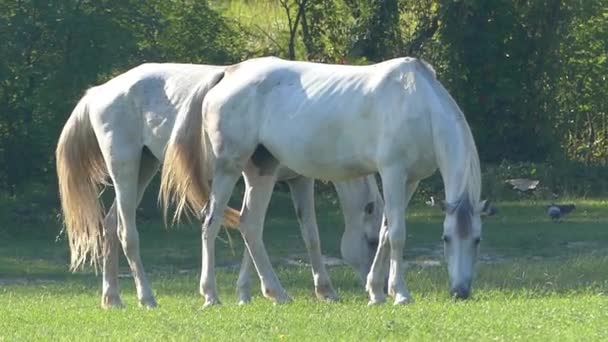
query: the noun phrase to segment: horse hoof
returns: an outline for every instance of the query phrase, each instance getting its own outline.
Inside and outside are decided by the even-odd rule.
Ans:
[[[248,304],[252,301],[249,299],[240,299],[237,304],[239,306],[243,306]]]
[[[211,307],[220,305],[222,303],[216,298],[212,299],[207,299],[204,304],[203,306],[204,310],[205,308],[209,308]]]
[[[139,300],[139,306],[142,307],[150,309],[155,308],[158,306],[158,305],[154,297],[150,297],[146,298],[143,298]]]
[[[331,285],[327,285],[325,286],[321,286],[317,287],[315,293],[317,298],[324,301],[333,302],[338,302],[340,299],[333,288],[332,289]]]
[[[237,295],[238,299],[238,305],[242,305],[247,304],[251,302],[251,295],[250,291],[246,290],[248,291],[238,291]]]
[[[251,301],[251,295],[247,293],[248,294],[239,294],[238,299],[238,305],[245,305],[250,303]]]
[[[291,302],[291,299],[285,290],[281,288],[278,288],[277,290],[269,288],[263,288],[262,291],[264,296],[269,299],[273,301],[276,304],[281,304],[289,302]]]
[[[381,294],[369,293],[370,299],[368,303],[368,307],[369,306],[379,305],[385,303],[386,299],[386,297],[382,292]]]
[[[317,294],[317,298],[320,300],[328,302],[338,302],[340,301],[340,297],[336,294],[335,293],[333,294]]]
[[[328,302],[338,302],[340,301],[340,297],[334,292],[328,293],[321,293],[317,292],[316,295],[316,297],[320,300]]]
[[[385,303],[385,299],[383,298],[379,299],[370,299],[368,302],[368,306],[375,306],[380,305],[384,303]]]
[[[379,291],[369,290],[370,287],[368,285],[368,294],[370,299],[368,303],[369,306],[374,305],[383,304],[386,300],[386,295],[383,291]]]
[[[120,309],[124,308],[124,306],[119,296],[117,295],[106,295],[102,297],[102,301],[101,305],[103,309]]]
[[[292,300],[290,296],[285,293],[273,299],[275,305],[279,305],[286,304],[292,302]]]
[[[413,299],[410,297],[409,296],[397,295],[395,298],[394,305],[405,305],[409,304],[413,302]]]

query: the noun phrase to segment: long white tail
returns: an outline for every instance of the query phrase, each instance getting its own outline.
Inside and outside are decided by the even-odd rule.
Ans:
[[[177,117],[175,125],[165,153],[162,172],[159,199],[166,218],[168,208],[171,204],[175,204],[176,210],[173,221],[179,221],[184,210],[188,211],[196,216],[204,208],[208,201],[210,192],[209,185],[211,166],[213,162],[211,153],[208,149],[204,135],[202,116],[202,103],[207,92],[223,78],[225,72],[219,72],[210,79],[201,83],[190,95]],[[233,228],[237,228],[240,221],[240,212],[228,207],[224,214],[224,225]]]
[[[105,184],[107,173],[105,165],[96,137],[92,128],[88,112],[87,95],[85,95],[76,106],[64,127],[60,136],[56,150],[56,168],[64,222],[68,237],[71,256],[71,269],[74,270],[85,264],[87,260],[96,268],[101,254],[101,247],[103,212],[102,205],[98,198],[101,188]]]

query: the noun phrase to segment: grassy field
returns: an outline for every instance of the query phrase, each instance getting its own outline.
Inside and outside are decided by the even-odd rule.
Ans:
[[[271,208],[265,238],[283,284],[295,300],[290,304],[278,306],[263,298],[257,288],[252,304],[237,307],[234,289],[242,245],[238,236],[233,234],[235,243],[234,254],[224,242],[219,241],[219,283],[222,306],[202,310],[202,299],[197,293],[200,258],[199,234],[195,226],[166,231],[158,222],[142,222],[140,226],[144,264],[150,276],[160,307],[152,311],[137,307],[133,284],[126,268],[122,268],[121,291],[126,309],[106,311],[99,308],[100,278],[88,271],[72,274],[67,272],[68,254],[63,239],[56,243],[54,234],[38,233],[31,227],[16,235],[5,235],[0,240],[0,340],[229,340],[429,340],[506,340],[585,341],[608,340],[608,200],[574,200],[578,209],[562,223],[552,223],[544,214],[544,203],[522,202],[499,203],[500,215],[485,220],[481,259],[474,285],[473,299],[463,302],[452,302],[447,293],[447,278],[444,266],[424,266],[424,262],[440,260],[441,213],[424,206],[413,206],[408,215],[408,240],[405,258],[410,264],[405,278],[416,302],[403,308],[390,305],[367,307],[367,297],[352,270],[344,266],[330,267],[333,284],[343,300],[338,303],[322,303],[314,298],[310,269],[306,266],[288,266],[282,261],[287,257],[296,258],[305,253],[287,194],[276,194]],[[327,199],[321,199],[318,208],[324,254],[339,257],[339,237],[342,231],[341,215],[335,203]]]

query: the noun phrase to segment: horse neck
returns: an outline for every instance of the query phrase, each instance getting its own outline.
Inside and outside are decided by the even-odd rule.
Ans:
[[[444,109],[440,110],[434,110],[433,119],[433,135],[435,154],[437,159],[437,163],[444,183],[445,194],[445,198],[448,203],[456,203],[462,198],[467,195],[471,200],[475,200],[478,195],[479,190],[473,187],[479,187],[478,170],[479,166],[476,157],[476,150],[468,127],[461,113],[457,112],[452,112],[449,107],[444,106],[437,106]]]
[[[419,86],[425,96],[424,100],[430,113],[434,151],[437,164],[443,179],[445,191],[445,198],[448,203],[456,203],[465,197],[474,202],[479,200],[481,189],[481,180],[478,155],[473,137],[465,118],[457,104],[449,93],[437,79],[433,70],[426,64],[418,63],[416,71],[419,76]]]

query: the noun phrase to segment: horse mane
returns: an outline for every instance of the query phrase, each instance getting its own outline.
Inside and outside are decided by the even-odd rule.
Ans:
[[[445,107],[451,109],[456,116],[456,120],[462,131],[467,153],[463,177],[463,181],[460,185],[461,187],[458,191],[461,195],[455,204],[457,212],[465,211],[469,214],[473,211],[480,199],[482,186],[480,164],[477,148],[470,128],[462,111],[448,91],[445,88],[437,79],[435,69],[427,62],[420,59],[415,59],[417,67],[429,82],[429,83],[439,94],[438,98]]]
[[[426,61],[422,59],[416,59],[417,61],[421,63],[422,68],[426,70],[426,72],[430,73],[432,76],[432,78],[436,79],[436,72],[432,65]]]

